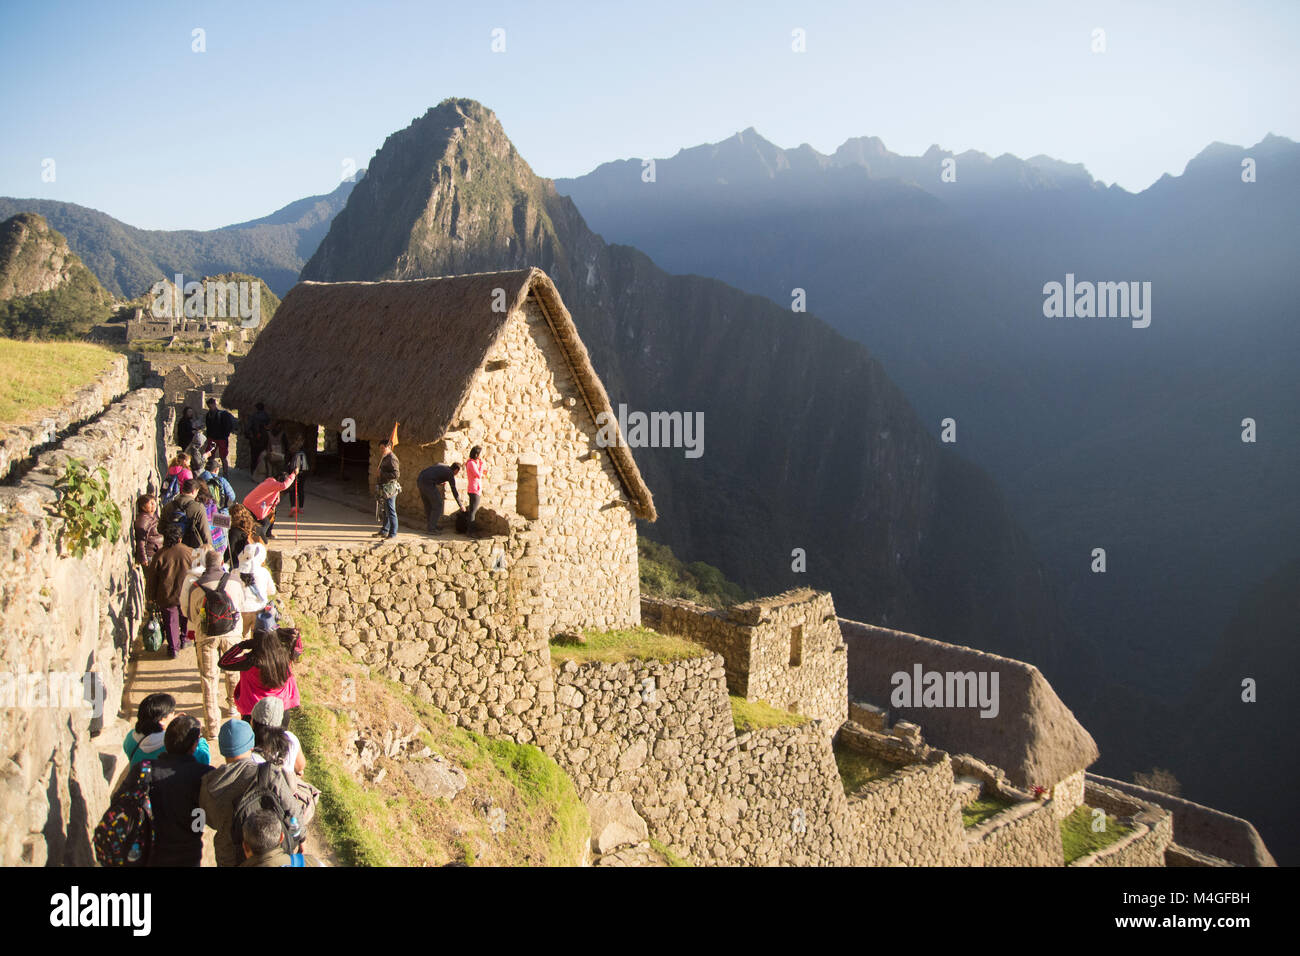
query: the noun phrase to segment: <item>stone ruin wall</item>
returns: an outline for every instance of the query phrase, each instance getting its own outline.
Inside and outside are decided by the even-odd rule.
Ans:
[[[19,483],[0,487],[0,681],[53,672],[79,677],[91,672],[104,691],[103,713],[96,717],[89,707],[12,707],[9,698],[0,702],[0,814],[8,822],[0,839],[0,865],[92,864],[91,832],[108,803],[110,785],[122,768],[120,743],[130,724],[118,718],[130,641],[138,629],[143,608],[143,579],[134,566],[131,529],[136,495],[158,485],[162,427],[161,391],[149,389],[131,392],[38,459]],[[58,497],[52,486],[70,456],[107,467],[113,499],[123,515],[122,535],[76,558],[60,549],[61,520],[48,513]],[[118,362],[98,387],[102,395],[120,388],[124,363]],[[65,695],[45,703],[69,703]],[[18,693],[12,683],[4,693]]]
[[[685,601],[641,597],[641,617],[650,625],[687,638],[723,655],[730,692],[751,701],[764,701],[779,709],[788,710],[824,721],[829,734],[848,718],[848,660],[830,593],[802,590],[722,610],[713,610]]]
[[[531,298],[511,318],[485,360],[485,369],[473,384],[457,420],[445,440],[426,445],[400,442],[397,451],[402,470],[399,517],[408,530],[425,530],[425,513],[415,478],[429,464],[466,460],[471,446],[481,444],[486,468],[480,515],[485,530],[501,533],[508,528],[530,532],[546,543],[548,566],[542,574],[543,591],[531,607],[537,628],[622,628],[640,624],[639,577],[635,520],[626,503],[626,494],[609,455],[595,445],[597,426],[544,316]],[[378,444],[371,444],[371,484],[378,474]],[[462,500],[466,500],[464,472],[456,479]],[[456,505],[447,494],[445,514],[453,514]],[[530,484],[520,496],[520,477]],[[536,475],[536,493],[531,492],[531,476]]]

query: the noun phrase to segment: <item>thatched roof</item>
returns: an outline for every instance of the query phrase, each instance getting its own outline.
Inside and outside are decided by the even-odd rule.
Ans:
[[[508,319],[532,295],[540,305],[578,383],[581,394],[592,416],[614,410],[570,315],[549,277],[538,268],[423,279],[370,282],[300,282],[290,291],[246,357],[239,364],[222,398],[225,406],[246,409],[262,400],[282,419],[335,426],[345,418],[355,419],[358,439],[377,440],[390,434],[394,421],[401,421],[399,439],[420,443],[439,441],[449,430]],[[621,479],[636,516],[652,521],[656,518],[652,497],[625,443],[606,449]],[[495,289],[505,290],[506,311],[492,311]]]

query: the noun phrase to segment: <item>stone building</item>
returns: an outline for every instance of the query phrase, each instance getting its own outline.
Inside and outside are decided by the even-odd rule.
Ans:
[[[424,509],[415,480],[429,464],[464,461],[473,445],[480,445],[486,467],[479,526],[506,544],[526,535],[532,559],[542,562],[541,586],[528,595],[531,613],[547,626],[626,627],[640,622],[636,519],[655,520],[653,500],[625,443],[599,447],[597,416],[614,412],[570,315],[551,281],[539,268],[506,272],[400,281],[325,283],[303,282],[293,288],[230,381],[222,403],[247,414],[258,400],[314,436],[316,427],[343,433],[354,427],[356,440],[369,443],[371,484],[379,469],[379,442],[398,427],[402,490],[397,505],[406,527],[424,528]]]

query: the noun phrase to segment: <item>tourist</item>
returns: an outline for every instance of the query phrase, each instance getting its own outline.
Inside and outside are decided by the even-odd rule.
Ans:
[[[197,430],[189,445],[182,450],[187,459],[187,465],[192,474],[200,471],[207,456],[205,449],[208,443],[203,430]]]
[[[187,448],[193,439],[197,425],[194,409],[185,405],[178,420],[175,431],[175,443],[182,449]]]
[[[260,473],[263,477],[275,474],[285,468],[285,463],[287,459],[287,444],[285,430],[282,422],[276,421],[267,430],[265,446],[260,464]]]
[[[274,579],[264,564],[267,552],[265,544],[258,542],[250,542],[243,547],[240,562],[238,566],[243,593],[240,603],[240,609],[243,619],[243,637],[248,640],[256,624],[258,616],[264,611],[277,591]]]
[[[175,698],[168,693],[154,693],[146,696],[138,705],[136,722],[133,731],[123,740],[123,750],[132,765],[136,765],[145,760],[152,760],[165,750],[165,731],[175,715]],[[197,746],[194,755],[199,763],[210,764],[210,750],[206,740],[201,740]]]
[[[228,455],[229,437],[235,429],[237,424],[234,418],[228,410],[220,409],[216,398],[212,397],[207,400],[207,412],[205,418],[205,430],[209,441],[204,448],[205,454],[214,450],[228,471]]]
[[[439,523],[444,511],[445,499],[444,485],[449,485],[451,493],[459,509],[463,508],[454,477],[461,471],[460,462],[454,462],[450,465],[438,464],[427,467],[418,474],[416,483],[425,507],[427,523],[427,531],[430,535],[439,533]]]
[[[250,469],[250,476],[254,475],[263,456],[269,445],[268,431],[271,419],[262,402],[257,402],[255,406],[255,410],[250,417],[244,434],[249,443],[251,464]]]
[[[220,509],[229,509],[238,499],[233,487],[225,477],[221,459],[214,455],[206,458],[203,469],[194,476],[207,483]]]
[[[211,540],[210,545],[211,549],[219,555],[224,555],[227,545],[226,528],[229,523],[228,513],[222,511],[213,497],[209,485],[201,479],[195,479],[195,498],[204,509],[205,517],[207,521]]]
[[[230,519],[231,525],[228,535],[228,561],[231,567],[237,567],[240,562],[240,556],[244,547],[252,540],[261,541],[252,513],[240,503],[236,502],[230,507]]]
[[[162,500],[164,505],[178,495],[184,482],[193,478],[193,473],[190,467],[190,458],[188,452],[182,449],[171,459],[163,485]]]
[[[251,713],[259,700],[272,696],[280,699],[284,707],[286,722],[300,704],[299,692],[290,661],[290,655],[277,631],[273,629],[256,629],[251,640],[243,641],[223,656],[219,662],[221,669],[241,672],[237,693],[237,706],[244,719],[251,719]]]
[[[303,438],[299,437],[294,439],[290,451],[289,467],[298,476],[293,494],[294,506],[291,510],[291,514],[301,513],[305,503],[305,495],[306,479],[309,468],[308,456],[305,451]]]
[[[273,538],[273,529],[275,522],[275,512],[281,496],[293,484],[297,477],[297,472],[284,473],[283,471],[272,477],[268,477],[257,485],[243,500],[243,504],[253,515],[254,519],[260,523],[259,532],[262,538],[267,541]]]
[[[165,535],[168,528],[173,527],[180,529],[183,542],[190,548],[212,547],[212,537],[206,509],[197,497],[200,486],[206,487],[198,479],[190,478],[182,483],[180,494],[165,504],[161,510],[159,523]]]
[[[147,865],[151,867],[166,866],[200,866],[202,854],[202,827],[194,829],[195,811],[199,808],[202,782],[214,769],[206,763],[196,759],[199,745],[203,742],[198,721],[182,713],[171,720],[164,733],[165,751],[153,760],[149,791],[152,817],[152,845]]]
[[[258,810],[248,815],[242,828],[243,851],[245,858],[239,865],[245,867],[318,867],[326,865],[315,857],[304,853],[289,853],[284,846],[284,834],[281,822],[275,813],[267,810]]]
[[[137,563],[141,565],[148,565],[163,543],[163,539],[158,530],[157,498],[151,494],[142,494],[137,499],[134,525],[135,541],[135,555]]]
[[[225,765],[203,778],[198,804],[203,812],[206,825],[217,831],[214,847],[217,866],[234,866],[239,864],[243,855],[242,847],[235,845],[232,834],[235,808],[257,779],[258,765],[251,759],[255,741],[254,731],[247,721],[232,719],[222,725],[218,735],[219,751],[226,760]],[[286,807],[293,805],[294,795],[287,780],[276,779],[275,784]]]
[[[300,742],[294,734],[287,730],[283,702],[277,697],[264,697],[254,706],[251,717],[256,743],[252,758],[259,762],[264,761],[285,770],[298,802],[294,812],[301,826],[306,827],[313,818],[320,791],[303,778],[306,762]]]
[[[385,439],[380,446],[382,456],[378,471],[377,498],[382,514],[381,529],[375,536],[387,539],[395,539],[398,532],[398,522],[396,510],[396,498],[400,491],[400,462],[395,453],[392,439]]]
[[[472,535],[477,533],[476,516],[480,505],[482,482],[485,472],[484,464],[481,458],[481,446],[476,445],[471,448],[469,458],[465,463],[466,479],[466,488],[469,500],[468,517],[468,533]]]
[[[223,567],[220,553],[208,550],[205,556],[205,570],[190,589],[185,607],[195,631],[196,653],[202,690],[205,738],[215,739],[219,730],[223,702],[228,716],[237,716],[236,695],[237,678],[233,673],[219,670],[218,660],[240,641],[243,629],[241,613],[245,587]],[[224,685],[219,696],[218,677]]]
[[[169,648],[169,657],[175,658],[184,645],[183,638],[186,621],[181,610],[181,592],[185,579],[193,564],[194,552],[181,541],[182,533],[179,527],[170,524],[163,529],[164,546],[157,551],[146,570],[146,599],[161,611]]]

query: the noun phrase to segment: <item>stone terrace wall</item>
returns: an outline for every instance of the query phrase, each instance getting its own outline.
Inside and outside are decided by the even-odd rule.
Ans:
[[[96,718],[87,707],[11,707],[8,699],[0,702],[0,816],[7,822],[0,837],[0,865],[92,864],[90,833],[107,805],[111,782],[119,771],[120,740],[130,725],[118,719],[129,643],[138,628],[143,602],[142,580],[132,563],[131,527],[136,494],[159,484],[161,391],[149,389],[130,393],[55,449],[41,455],[19,484],[0,488],[0,680],[54,672],[77,677],[91,672],[103,690],[103,714]],[[114,500],[123,514],[123,536],[75,558],[59,550],[60,521],[48,512],[57,499],[52,486],[70,456],[107,467]]]
[[[1277,866],[1275,861],[1252,824],[1241,818],[1176,797],[1133,784],[1090,773],[1086,775],[1088,783],[1102,786],[1169,810],[1173,815],[1173,832],[1178,843],[1194,851],[1244,866]]]
[[[517,536],[503,539],[459,539],[349,547],[273,551],[270,562],[284,597],[317,615],[322,624],[329,625],[356,660],[407,686],[470,729],[527,743],[547,744],[557,731],[547,631],[539,629],[530,608],[530,591],[539,588],[539,565],[532,540]]]
[[[642,620],[662,631],[685,637],[723,655],[730,691],[751,701],[762,700],[780,709],[786,709],[824,721],[830,734],[848,718],[848,661],[829,593],[802,590],[748,603],[724,610],[714,610],[686,601],[641,597]]]
[[[1049,788],[1093,763],[1099,755],[1095,743],[1033,665],[972,649],[840,618],[841,631],[848,646],[848,680],[852,697],[882,706],[890,704],[894,672],[912,673],[918,663],[927,671],[998,673],[998,716],[981,718],[979,707],[930,707],[890,708],[898,715],[921,725],[926,741],[951,753],[969,753],[1004,770],[1011,781],[1022,789],[1038,785]]]
[[[54,443],[60,435],[102,413],[107,406],[124,395],[131,387],[129,363],[125,355],[114,358],[108,368],[93,382],[81,388],[65,403],[34,421],[0,426],[0,481],[11,479],[16,469],[34,453]]]
[[[1074,861],[1073,866],[1164,866],[1166,851],[1172,841],[1173,831],[1173,816],[1168,810],[1112,787],[1101,784],[1089,776],[1085,790],[1085,801],[1088,806],[1101,809],[1120,818],[1135,830],[1114,844]]]
[[[1059,824],[1060,818],[1053,805],[1053,800],[1018,803],[969,831],[962,864],[972,866],[1061,866],[1065,864]]]
[[[946,754],[936,752],[926,761],[906,766],[882,778],[868,782],[847,800],[852,827],[858,838],[853,861],[854,865],[953,865],[961,853],[964,831],[953,789],[951,764]]]

